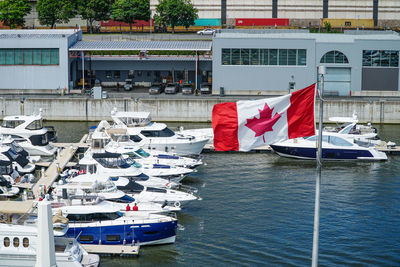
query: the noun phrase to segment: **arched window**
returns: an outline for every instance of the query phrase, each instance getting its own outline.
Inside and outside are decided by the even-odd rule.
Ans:
[[[325,63],[342,64],[348,64],[349,62],[347,58],[342,52],[334,50],[328,52],[321,58],[320,63]]]

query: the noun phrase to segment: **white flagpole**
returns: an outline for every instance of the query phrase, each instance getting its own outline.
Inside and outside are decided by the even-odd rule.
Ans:
[[[317,158],[317,175],[316,179],[315,200],[314,222],[313,239],[312,262],[312,267],[318,267],[318,256],[319,234],[320,207],[320,190],[321,176],[322,162],[321,164],[322,158],[322,135],[323,113],[323,96],[324,80],[324,76],[326,73],[326,66],[318,66],[318,72],[320,76],[319,96],[320,100],[319,115],[319,121],[318,144],[318,150],[316,160]]]

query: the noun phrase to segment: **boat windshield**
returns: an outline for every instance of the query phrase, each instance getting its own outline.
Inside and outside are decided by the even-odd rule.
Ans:
[[[1,126],[5,128],[15,128],[20,125],[24,123],[26,121],[20,120],[3,120]]]
[[[167,127],[162,130],[145,130],[141,131],[142,134],[147,137],[171,137],[175,135],[175,133]]]
[[[140,155],[140,156],[144,158],[147,158],[151,155],[145,151],[144,150],[140,148],[141,149],[139,149],[134,152]]]
[[[329,136],[323,135],[322,137],[322,141],[325,142],[329,143],[333,145],[340,146],[353,146],[353,144],[352,143],[348,141],[343,138],[335,136]],[[317,141],[317,137],[319,136],[314,136],[307,138],[308,141],[312,141],[313,142]]]
[[[94,159],[104,167],[109,168],[119,168],[123,169],[131,167],[130,166],[122,156],[118,156],[120,157],[106,158],[108,157],[100,158],[96,158]]]
[[[133,158],[129,157],[126,159],[126,162],[132,166],[136,167],[137,168],[141,168],[142,166],[142,165],[135,161]]]
[[[12,166],[12,162],[8,161],[0,160],[0,175],[10,175],[13,171]]]
[[[127,195],[124,195],[123,197],[116,199],[107,199],[108,201],[120,203],[130,203],[135,202],[135,199]]]
[[[39,130],[43,128],[43,124],[42,119],[38,119],[40,120],[36,120],[30,123],[26,128],[26,129],[31,130]]]

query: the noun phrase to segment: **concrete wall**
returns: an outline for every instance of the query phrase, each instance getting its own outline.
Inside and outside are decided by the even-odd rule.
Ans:
[[[237,101],[237,99],[227,97],[223,98],[201,98],[193,96],[194,97],[183,99],[108,99],[98,100],[90,99],[61,97],[56,99],[26,99],[22,105],[20,99],[8,99],[0,98],[0,111],[1,118],[7,115],[30,114],[37,112],[39,108],[43,108],[44,116],[47,120],[94,121],[106,119],[111,121],[110,114],[111,110],[115,107],[121,111],[151,111],[152,119],[160,121],[201,122],[211,122],[211,117],[212,109],[215,104],[223,102]],[[400,101],[393,101],[375,100],[364,101],[350,98],[345,100],[327,100],[324,104],[324,121],[327,122],[329,117],[336,116],[349,116],[356,111],[361,122],[384,123],[400,123]],[[316,119],[318,112],[318,102],[316,105]]]

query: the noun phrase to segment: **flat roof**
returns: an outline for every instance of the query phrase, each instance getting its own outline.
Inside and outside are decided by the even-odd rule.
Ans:
[[[314,40],[321,43],[329,42],[330,43],[351,43],[357,40],[373,40],[400,41],[400,36],[398,33],[391,31],[368,31],[358,30],[346,31],[343,33],[311,33],[306,30],[272,30],[267,29],[265,30],[252,29],[248,30],[221,30],[216,32],[215,39],[237,39],[235,38],[243,39],[295,39]]]
[[[210,51],[212,46],[212,41],[79,41],[75,44],[69,48],[69,51],[130,51],[134,50],[163,51],[169,51],[173,50],[180,51]]]
[[[47,30],[29,29],[26,29],[22,30],[0,30],[0,39],[15,38],[63,38],[71,35],[76,34],[81,30],[69,29],[57,29]]]

